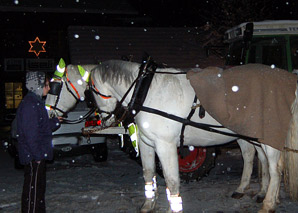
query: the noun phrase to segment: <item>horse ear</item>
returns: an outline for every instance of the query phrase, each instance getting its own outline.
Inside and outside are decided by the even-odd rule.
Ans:
[[[81,75],[83,80],[88,83],[89,82],[89,78],[90,74],[87,70],[86,72],[85,70],[82,66],[78,65],[78,69],[80,73],[80,75]]]
[[[54,73],[54,78],[56,78],[61,79],[64,74],[65,70],[65,61],[61,58],[56,68],[56,71]]]

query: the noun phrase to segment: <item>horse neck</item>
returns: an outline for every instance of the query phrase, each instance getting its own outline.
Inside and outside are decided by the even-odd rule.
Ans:
[[[121,101],[124,96],[125,96],[129,89],[131,85],[125,84],[124,82],[120,82],[122,83],[116,85],[112,85],[108,86],[110,87],[111,96],[116,98],[119,101]],[[123,105],[127,106],[131,99],[134,89],[135,86],[134,85],[131,89],[123,102]]]

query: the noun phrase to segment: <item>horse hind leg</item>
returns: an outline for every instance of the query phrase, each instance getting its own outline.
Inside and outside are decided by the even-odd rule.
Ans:
[[[278,199],[277,199],[279,195],[279,190],[281,177],[281,173],[280,162],[281,152],[278,150],[266,145],[262,144],[261,143],[262,148],[264,151],[267,157],[269,165],[269,168],[270,180],[268,188],[263,204],[262,209],[258,212],[261,213],[270,212],[274,212],[275,210]]]
[[[243,161],[244,162],[242,175],[240,184],[236,190],[233,193],[231,197],[235,199],[239,199],[244,196],[244,194],[245,190],[249,188],[250,180],[251,180],[251,176],[253,169],[253,162],[255,154],[255,150],[254,145],[253,145],[242,139],[238,139],[237,141],[240,147],[242,153]]]
[[[268,161],[262,148],[256,145],[255,147],[257,151],[258,155],[258,159],[260,160],[261,164],[261,188],[259,192],[256,196],[256,202],[258,203],[262,203],[264,199],[268,188],[270,177],[268,167]]]
[[[155,153],[154,148],[149,146],[140,140],[139,146],[140,148],[141,157],[143,169],[143,175],[145,182],[145,200],[140,210],[140,212],[144,213],[147,212],[153,212],[155,208],[156,202],[158,196],[157,192],[157,188],[155,172]]]

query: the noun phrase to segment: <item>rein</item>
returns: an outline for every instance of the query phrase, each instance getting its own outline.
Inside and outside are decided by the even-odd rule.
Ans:
[[[92,108],[83,116],[77,119],[71,120],[66,120],[68,119],[63,120],[63,123],[70,124],[75,124],[80,123],[84,121],[86,119],[93,113],[96,111],[96,108],[92,107],[94,108]]]
[[[66,77],[66,81],[61,80],[61,84],[63,84],[63,82],[65,82],[65,85],[67,90],[77,101],[81,101],[81,96],[80,96],[78,91],[68,77],[67,69],[65,69]],[[97,110],[95,109],[97,108],[93,107],[84,115],[77,119],[72,120],[64,119],[63,118],[63,123],[70,124],[75,124],[80,123],[86,119],[93,113]],[[67,112],[65,112],[57,107],[57,105],[60,99],[60,95],[61,91],[58,93],[60,94],[52,94],[58,97],[57,98],[54,106],[48,105],[45,106],[51,110],[53,110],[61,112],[63,117],[67,118]],[[75,91],[76,95],[75,96],[74,92],[70,89],[69,84],[74,91]],[[61,90],[62,86],[61,86],[60,90]]]

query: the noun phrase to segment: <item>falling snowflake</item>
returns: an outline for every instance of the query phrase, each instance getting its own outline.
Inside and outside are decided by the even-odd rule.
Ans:
[[[80,85],[84,84],[83,83],[81,79],[80,79],[76,81],[78,82],[77,83]]]
[[[239,87],[237,86],[233,86],[232,89],[233,92],[237,92],[239,89]]]
[[[189,146],[189,151],[194,151],[194,146]]]
[[[99,40],[100,38],[99,34],[98,36],[97,34],[95,37],[96,40]]]
[[[79,35],[78,34],[74,34],[74,38],[79,38]]]
[[[271,68],[274,69],[275,67],[274,63],[273,65],[272,63]]]
[[[143,126],[145,129],[149,127],[149,123],[148,122],[144,122],[143,125]]]

